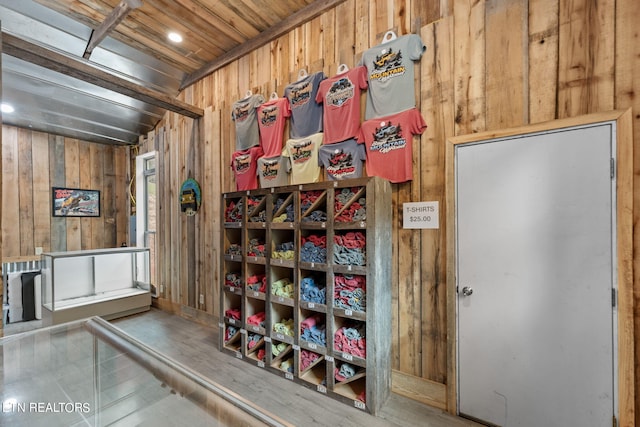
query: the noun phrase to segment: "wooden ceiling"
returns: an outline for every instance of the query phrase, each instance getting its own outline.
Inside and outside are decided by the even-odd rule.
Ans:
[[[3,100],[25,105],[17,114],[3,116],[3,123],[100,143],[136,144],[138,136],[150,131],[167,109],[192,117],[198,117],[201,109],[176,100],[179,91],[223,66],[277,38],[339,4],[345,0],[19,0],[0,0],[0,19],[2,23],[2,46]],[[170,42],[167,37],[171,31],[184,37],[181,43]],[[44,97],[48,93],[56,93],[55,97]]]
[[[125,15],[118,25],[109,30],[109,36],[139,51],[156,58],[183,71],[187,77],[181,86],[186,86],[207,74],[221,59],[229,61],[285,33],[345,0],[106,0],[35,0],[36,2],[95,29],[106,23],[111,15],[124,5],[133,5],[126,8]],[[176,32],[185,39],[180,43],[170,42],[167,37],[169,32]],[[137,2],[142,5],[136,8]]]

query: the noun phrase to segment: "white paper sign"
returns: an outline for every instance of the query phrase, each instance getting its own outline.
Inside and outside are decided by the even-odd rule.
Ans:
[[[439,229],[439,201],[433,201],[431,202],[413,202],[403,203],[403,228],[408,229]]]

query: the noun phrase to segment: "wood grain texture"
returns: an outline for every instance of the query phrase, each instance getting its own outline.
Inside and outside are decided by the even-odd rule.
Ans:
[[[562,54],[559,61],[558,94],[559,118],[614,109],[614,44],[615,34],[614,30],[615,2],[611,0],[596,2],[585,0],[574,0],[560,3],[559,34],[559,49]]]
[[[559,55],[558,19],[558,0],[530,0],[529,4],[528,17],[528,31],[529,35],[528,56],[528,100],[529,122],[533,123],[551,120],[557,118],[557,110],[556,99],[558,79],[557,80]]]
[[[528,75],[524,66],[527,60],[527,0],[488,0],[486,4],[485,32],[486,36],[486,126],[491,129],[521,125],[528,122],[528,105],[527,92]],[[509,31],[502,31],[503,28],[509,28]]]
[[[422,113],[428,126],[423,137],[421,170],[422,180],[420,200],[438,201],[440,209],[440,229],[422,231],[421,266],[423,290],[421,305],[422,311],[422,353],[423,377],[439,383],[445,383],[447,376],[446,368],[447,364],[446,339],[447,333],[446,296],[446,267],[445,262],[446,246],[445,235],[446,223],[444,166],[445,162],[445,140],[454,133],[454,83],[452,76],[454,59],[453,18],[449,17],[423,27],[421,35],[424,42],[428,47],[423,59],[421,95],[422,103]]]
[[[454,11],[455,62],[454,66],[455,84],[455,103],[456,109],[455,122],[456,126],[455,134],[475,133],[486,129],[486,52],[484,19],[485,15],[485,1],[465,1],[456,2]]]
[[[616,108],[631,108],[632,113],[631,117],[634,146],[632,155],[633,163],[633,224],[640,224],[640,150],[637,145],[640,140],[640,98],[637,93],[640,86],[640,32],[635,17],[640,14],[640,3],[632,0],[624,0],[616,2],[616,22],[615,83],[616,90],[615,97]],[[634,313],[634,323],[636,356],[633,368],[636,394],[635,403],[635,425],[640,425],[640,398],[638,392],[640,385],[640,363],[637,350],[640,345],[640,285],[640,235],[635,228],[633,235],[633,251],[632,278],[634,285],[633,295]]]

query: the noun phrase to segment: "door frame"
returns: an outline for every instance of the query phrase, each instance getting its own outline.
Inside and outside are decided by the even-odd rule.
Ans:
[[[579,126],[608,122],[616,122],[616,204],[617,280],[618,340],[617,379],[618,425],[633,425],[635,420],[634,323],[633,306],[633,137],[631,108],[625,111],[615,111],[599,113],[506,129],[473,134],[448,138],[446,145],[445,183],[446,187],[445,199],[446,230],[447,308],[447,409],[450,413],[458,414],[457,399],[458,395],[457,382],[458,377],[457,356],[457,297],[455,220],[456,216],[455,181],[455,149],[457,145],[482,142],[500,138],[524,135]]]

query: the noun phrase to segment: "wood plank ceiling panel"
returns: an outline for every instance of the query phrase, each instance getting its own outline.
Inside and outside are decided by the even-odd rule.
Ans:
[[[129,46],[176,67],[187,73],[191,73],[232,49],[256,37],[262,33],[313,2],[312,0],[144,0],[141,7],[130,11],[123,21],[108,36]],[[35,0],[39,3],[92,28],[97,28],[119,4],[121,0]],[[167,41],[168,31],[175,31],[183,36],[184,41],[178,45]]]

